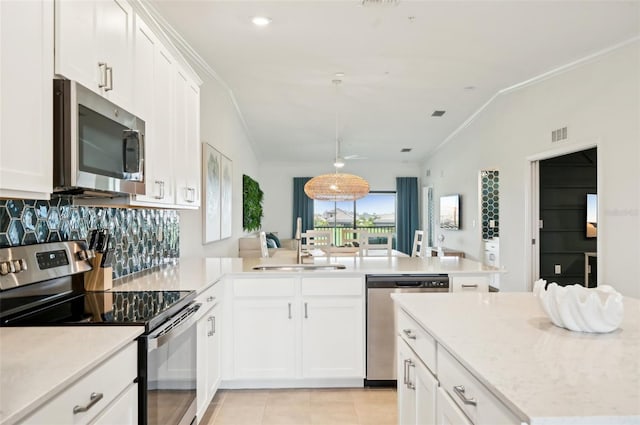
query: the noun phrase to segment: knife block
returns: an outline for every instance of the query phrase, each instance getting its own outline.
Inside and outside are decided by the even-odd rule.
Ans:
[[[92,266],[92,270],[84,274],[84,287],[86,291],[104,291],[112,289],[112,267],[101,268],[100,265],[104,254],[100,253],[96,253],[95,257],[90,260]]]

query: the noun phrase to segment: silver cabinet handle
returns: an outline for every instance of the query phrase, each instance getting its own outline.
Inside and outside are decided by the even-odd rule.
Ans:
[[[292,305],[289,301],[288,306],[288,319],[292,319]]]
[[[408,379],[407,372],[409,359],[404,359],[403,378],[403,384],[406,385],[408,384]]]
[[[107,83],[107,79],[106,72],[107,64],[103,62],[98,62],[98,64],[100,72],[100,80],[98,84],[98,88],[102,88],[106,87]]]
[[[165,189],[164,191],[165,183],[165,182],[161,180],[157,180],[156,179],[155,184],[159,186],[159,195],[155,196],[156,199],[164,199],[165,195]]]
[[[215,333],[215,316],[210,316],[208,319],[208,320],[211,324],[211,328],[208,334],[209,337],[214,335]]]
[[[415,369],[415,363],[410,359],[408,359],[407,378],[407,388],[412,389],[410,390],[415,390],[415,384],[411,382],[410,377],[410,372],[409,368],[414,367]]]
[[[417,335],[413,334],[412,330],[408,329],[404,329],[403,332],[407,337],[409,339],[415,340]]]
[[[103,393],[97,393],[93,392],[90,396],[90,401],[84,406],[77,405],[73,407],[73,414],[76,414],[88,411],[91,407],[92,407],[103,398]]]
[[[107,65],[106,70],[107,84],[105,88],[105,91],[109,91],[113,90],[113,68]]]
[[[308,304],[306,301],[304,304],[304,318],[307,319],[308,317]]]
[[[478,284],[462,284],[461,287],[464,288],[478,288]]]
[[[461,385],[459,385],[453,387],[454,391],[463,402],[465,404],[476,406],[478,401],[474,398],[467,398],[465,392],[465,387]]]

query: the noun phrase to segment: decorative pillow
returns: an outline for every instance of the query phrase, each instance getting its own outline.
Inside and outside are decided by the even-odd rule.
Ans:
[[[267,247],[270,248],[277,248],[277,244],[276,246],[275,240],[271,239],[272,238],[267,238],[266,241]]]
[[[278,237],[272,233],[268,233],[266,234],[267,240],[272,239],[275,244],[277,248],[281,248],[281,243]]]

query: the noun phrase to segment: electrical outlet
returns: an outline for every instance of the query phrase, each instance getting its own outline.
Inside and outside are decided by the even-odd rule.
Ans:
[[[554,264],[554,270],[555,274],[561,274],[561,266],[560,264],[556,264],[555,266]]]
[[[495,228],[495,220],[491,219],[493,220],[489,220],[489,228]]]

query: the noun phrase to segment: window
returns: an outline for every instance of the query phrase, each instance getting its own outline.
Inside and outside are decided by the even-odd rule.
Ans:
[[[395,232],[395,216],[396,196],[395,192],[370,192],[367,196],[355,201],[344,201],[338,202],[314,200],[314,229],[318,230],[325,229],[333,229],[335,245],[342,245],[342,228],[365,229],[372,233],[381,232],[379,233]]]

